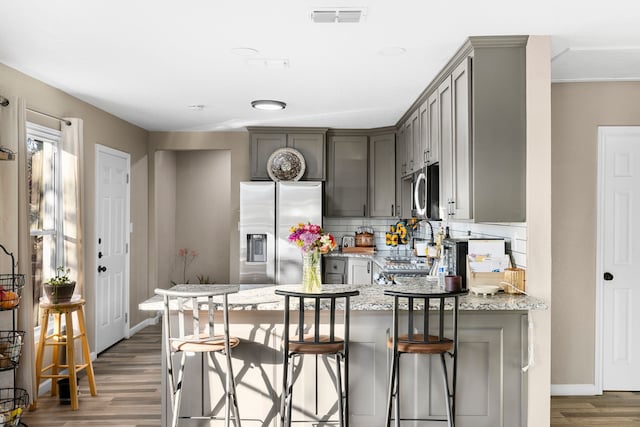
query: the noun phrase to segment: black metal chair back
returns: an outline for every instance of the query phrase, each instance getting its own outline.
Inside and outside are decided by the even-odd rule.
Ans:
[[[424,292],[413,292],[400,288],[384,290],[384,294],[393,297],[393,320],[392,329],[388,342],[388,347],[393,353],[390,376],[386,425],[390,426],[392,407],[395,399],[395,414],[396,426],[399,426],[400,416],[400,405],[397,399],[399,392],[399,365],[400,355],[406,353],[440,355],[446,396],[447,418],[424,418],[430,421],[446,421],[450,427],[454,426],[455,410],[455,399],[457,375],[458,329],[459,305],[459,297],[469,294],[467,290],[452,292],[445,292],[435,288],[431,293],[426,288]],[[452,359],[451,376],[451,387],[449,383],[449,377],[445,360],[445,355],[449,355]],[[406,317],[406,329],[400,330],[400,314]],[[446,313],[449,307],[451,314],[450,324],[446,325]],[[449,336],[445,336],[445,330],[449,330]]]
[[[350,298],[359,295],[358,290],[339,292],[307,293],[280,289],[276,289],[275,293],[284,297],[284,306],[283,357],[283,389],[281,401],[280,417],[282,426],[291,426],[291,416],[293,381],[293,363],[290,358],[306,354],[323,355],[335,355],[336,363],[336,388],[338,395],[338,406],[339,426],[348,427],[348,370],[350,310]],[[342,310],[344,314],[343,325],[343,337],[336,336],[336,314],[337,310]],[[321,311],[329,311],[329,321],[325,328],[321,323]],[[344,360],[344,391],[340,366]],[[297,306],[293,311],[295,316],[291,317],[292,301],[297,301]],[[290,329],[296,327],[297,332],[291,336]],[[311,316],[306,316],[305,312],[313,312]],[[306,320],[312,316],[311,321]]]

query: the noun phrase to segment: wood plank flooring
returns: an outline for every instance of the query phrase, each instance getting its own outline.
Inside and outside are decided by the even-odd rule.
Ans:
[[[38,399],[38,408],[34,411],[27,411],[21,420],[30,427],[69,427],[92,426],[147,427],[160,426],[161,337],[161,324],[144,328],[130,339],[122,341],[101,354],[94,363],[94,367],[98,396],[92,397],[89,390],[86,375],[82,375],[80,383],[79,411],[71,411],[70,405],[60,405],[58,397],[42,396]]]
[[[565,396],[551,397],[551,427],[613,426],[622,427],[640,426],[640,392],[605,392],[603,396],[587,396],[571,397]]]
[[[100,355],[94,363],[98,392],[98,396],[91,397],[85,375],[80,381],[80,410],[71,412],[69,405],[60,405],[58,399],[45,396],[39,398],[37,411],[26,411],[22,421],[30,427],[89,427],[106,426],[133,427],[156,427],[160,425],[161,333],[161,324],[144,329],[128,340],[124,340]],[[608,392],[601,396],[571,397],[552,397],[551,402],[551,427],[574,427],[593,426],[640,427],[640,392]]]

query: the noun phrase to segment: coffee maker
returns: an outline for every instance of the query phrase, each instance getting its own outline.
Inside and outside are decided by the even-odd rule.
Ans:
[[[462,289],[467,289],[467,266],[468,244],[468,238],[450,238],[444,238],[442,242],[444,262],[446,267],[446,274],[453,275],[458,275],[462,277],[461,286]]]

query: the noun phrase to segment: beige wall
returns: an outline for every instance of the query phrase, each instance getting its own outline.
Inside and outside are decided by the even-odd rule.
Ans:
[[[230,212],[228,208],[230,199],[230,150],[193,150],[191,151],[156,151],[156,160],[156,209],[159,233],[158,238],[158,282],[160,287],[168,287],[172,281],[178,283],[199,283],[198,276],[210,277],[206,283],[229,283],[230,267]],[[189,258],[184,272],[184,260],[176,256],[178,248],[187,248],[199,253],[194,259]]]
[[[597,127],[603,125],[640,125],[640,82],[635,82],[606,83],[561,83],[552,85],[552,128],[553,150],[552,177],[553,182],[552,215],[553,226],[552,249],[554,258],[552,298],[554,302],[552,312],[553,329],[552,334],[552,384],[594,384],[595,343],[596,235],[597,182]]]
[[[131,220],[134,225],[131,241],[131,269],[130,322],[133,327],[141,318],[138,314],[137,306],[143,294],[146,299],[147,275],[147,249],[148,187],[147,144],[148,132],[26,75],[0,64],[0,94],[7,96],[18,96],[25,100],[27,107],[61,117],[78,117],[84,120],[84,157],[83,161],[84,181],[84,201],[85,287],[87,325],[90,342],[94,344],[95,292],[94,273],[97,267],[93,256],[95,245],[95,211],[94,207],[95,191],[95,145],[100,144],[129,153],[131,157]],[[16,174],[9,179],[3,178],[2,186],[10,188],[19,186]],[[35,119],[42,122],[42,117],[30,114],[28,119]],[[49,120],[49,124],[58,124]],[[0,234],[0,242],[4,238]]]
[[[153,211],[156,213],[157,229],[162,231],[157,238],[159,242],[157,252],[158,259],[163,261],[158,262],[157,275],[157,287],[166,288],[170,283],[173,271],[175,258],[176,218],[176,151],[170,151],[162,150],[155,152],[154,160],[155,170],[160,172],[156,174],[155,180],[152,184],[156,195]]]
[[[221,150],[229,153],[229,176],[228,186],[230,190],[228,202],[217,203],[215,208],[225,210],[223,216],[228,215],[227,244],[229,256],[228,279],[230,283],[238,283],[238,275],[239,233],[237,226],[239,219],[239,182],[250,180],[249,171],[249,132],[151,132],[149,142],[149,154],[152,159],[159,150],[189,151],[198,150]],[[152,210],[149,214],[150,225],[149,280],[148,296],[152,296],[154,288],[163,284],[159,275],[159,254],[162,230],[160,224],[157,211]],[[149,171],[149,177],[151,188],[155,188],[150,194],[151,206],[158,206],[157,200],[163,197],[156,185],[156,177],[160,172],[155,169],[155,161]]]

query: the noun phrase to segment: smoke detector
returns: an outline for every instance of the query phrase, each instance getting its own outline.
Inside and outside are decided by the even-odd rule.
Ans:
[[[366,14],[363,8],[328,8],[326,9],[316,9],[311,12],[311,20],[315,23],[360,23]]]

